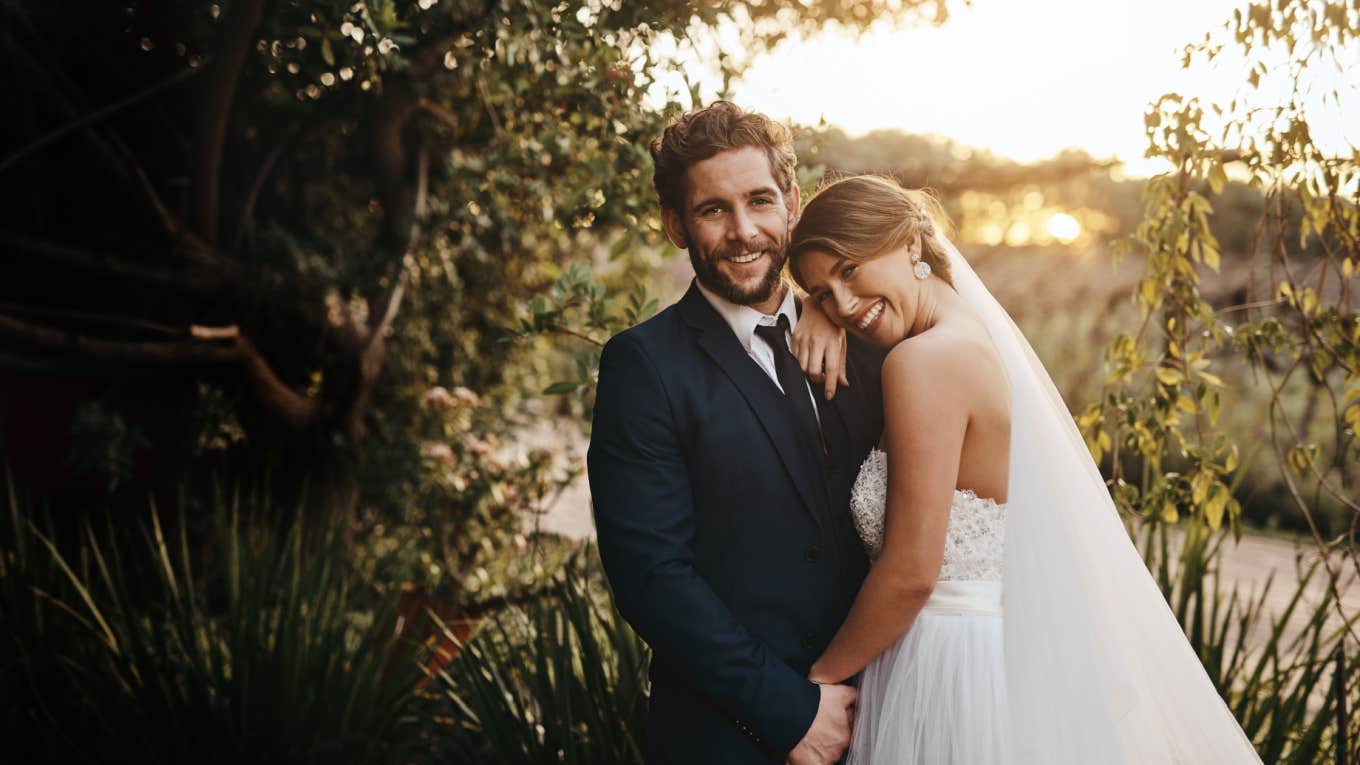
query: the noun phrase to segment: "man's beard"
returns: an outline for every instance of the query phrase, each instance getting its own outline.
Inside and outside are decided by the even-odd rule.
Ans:
[[[786,259],[786,251],[782,243],[766,240],[753,247],[746,245],[728,245],[716,250],[706,259],[697,254],[694,247],[690,249],[690,259],[698,280],[705,287],[726,300],[739,305],[749,305],[762,302],[773,296],[780,282],[781,272]],[[769,266],[765,275],[753,289],[743,289],[720,270],[719,264],[730,257],[756,253],[769,254]]]

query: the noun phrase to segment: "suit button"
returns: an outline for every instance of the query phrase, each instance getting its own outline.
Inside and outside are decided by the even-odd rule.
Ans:
[[[820,547],[816,544],[810,544],[806,549],[805,554],[806,560],[814,562],[820,558]]]
[[[814,650],[815,646],[814,637],[811,633],[805,633],[801,639],[801,644],[804,649],[809,651]]]

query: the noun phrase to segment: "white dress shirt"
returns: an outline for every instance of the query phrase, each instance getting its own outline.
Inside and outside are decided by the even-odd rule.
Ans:
[[[783,391],[778,379],[773,349],[762,339],[756,336],[755,331],[758,326],[776,326],[780,315],[787,316],[790,332],[786,332],[785,341],[791,352],[791,333],[797,326],[798,318],[793,291],[786,285],[782,285],[785,292],[783,300],[774,315],[766,315],[750,307],[734,303],[712,292],[696,280],[697,288],[730,327],[747,353],[779,389]],[[811,400],[814,414],[820,428],[820,414],[812,387],[808,384],[807,393]]]

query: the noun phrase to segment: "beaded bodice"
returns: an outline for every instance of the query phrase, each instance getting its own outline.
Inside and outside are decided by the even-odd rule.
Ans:
[[[953,494],[943,560],[938,580],[1001,581],[1006,513],[1006,506],[991,499],[978,497],[971,491],[956,490]],[[855,526],[872,562],[876,561],[882,551],[887,489],[887,460],[884,451],[872,449],[861,467],[850,496],[850,509]]]

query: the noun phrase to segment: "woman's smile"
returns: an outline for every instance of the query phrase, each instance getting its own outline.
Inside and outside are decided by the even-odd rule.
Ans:
[[[876,326],[884,311],[886,304],[884,300],[878,299],[872,304],[855,320],[854,324],[860,332],[867,333],[871,332],[872,328]]]

